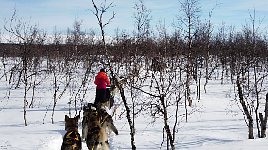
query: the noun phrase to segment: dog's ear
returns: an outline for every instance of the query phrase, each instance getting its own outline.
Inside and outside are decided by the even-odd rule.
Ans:
[[[83,107],[83,111],[84,111],[88,108],[87,107],[85,104]]]
[[[65,120],[68,120],[69,118],[69,116],[65,115]]]
[[[78,121],[80,119],[80,115],[79,115],[74,118]]]

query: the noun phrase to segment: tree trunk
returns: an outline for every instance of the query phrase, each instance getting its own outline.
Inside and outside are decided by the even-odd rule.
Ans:
[[[264,111],[265,113],[264,118],[262,114],[263,113],[259,113],[260,122],[261,124],[260,123],[261,127],[261,133],[260,138],[265,138],[266,136],[266,129],[268,114],[268,94],[267,92],[266,97],[265,110]]]
[[[131,133],[130,132],[131,138],[131,142],[132,150],[136,150],[135,141],[134,139],[135,131],[130,115],[130,108],[129,108],[127,103],[126,100],[124,93],[124,89],[121,87],[119,87],[121,97],[123,101],[124,105],[126,109],[127,114],[127,118],[129,125]]]
[[[54,117],[55,109],[57,102],[57,97],[56,99],[58,89],[57,86],[58,88],[57,83],[57,79],[55,70],[53,70],[54,80],[54,88],[53,101],[53,105],[52,112],[51,121],[53,125],[54,123]]]
[[[248,132],[249,132],[248,135],[248,139],[254,139],[253,128],[253,119],[251,119],[253,118],[249,119]]]
[[[240,103],[242,106],[244,114],[245,114],[248,121],[248,138],[250,139],[254,139],[253,130],[253,118],[249,111],[247,106],[244,100],[243,95],[242,88],[239,81],[239,75],[237,78],[236,84],[237,82],[238,91],[239,99]]]
[[[23,73],[24,90],[24,122],[25,126],[29,125],[27,123],[26,113],[27,115],[27,108],[28,104],[27,97],[28,86],[27,73],[27,56],[26,56],[27,54],[26,49],[27,51],[25,44],[24,46],[24,50],[22,64],[23,62],[23,67],[22,69],[24,70],[22,71]]]
[[[163,108],[164,122],[164,127],[167,134],[167,139],[168,139],[172,150],[175,150],[174,141],[174,140],[171,133],[170,128],[168,124],[168,119],[167,112],[166,108],[164,95],[161,95],[160,98],[161,104]]]
[[[258,113],[259,105],[260,105],[259,98],[258,86],[257,75],[256,67],[254,65],[254,88],[256,95],[256,104],[255,111],[256,123],[258,135],[258,137],[261,137],[260,128],[261,125],[260,124]],[[248,78],[248,79],[249,80],[249,76]],[[249,71],[248,74],[249,75]],[[250,83],[249,81],[248,82],[249,83]]]
[[[119,88],[120,94],[126,110],[126,114],[129,125],[131,138],[131,142],[132,150],[136,150],[135,141],[135,137],[134,139],[135,134],[135,130],[134,125],[132,121],[130,116],[131,112],[130,108],[128,106],[124,92],[124,88],[119,84],[117,79],[116,79],[112,69],[111,68],[110,66],[110,70],[113,81],[111,82],[114,82],[117,87]]]

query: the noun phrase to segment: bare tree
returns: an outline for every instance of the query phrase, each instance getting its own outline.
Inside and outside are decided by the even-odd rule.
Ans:
[[[102,41],[104,46],[106,45],[105,36],[105,27],[110,24],[110,23],[115,17],[115,12],[113,12],[111,17],[106,21],[105,21],[103,17],[104,17],[104,13],[105,13],[114,6],[112,2],[111,3],[107,3],[107,0],[103,0],[105,1],[99,4],[101,5],[97,6],[94,0],[92,0],[92,5],[93,3],[94,10],[92,10],[93,13],[96,17],[101,31]],[[107,54],[107,51],[106,52]]]
[[[238,62],[237,63],[238,72],[242,77],[240,80],[241,83],[243,81],[241,88],[244,87],[244,91],[239,92],[239,96],[241,93],[246,102],[246,107],[241,103],[245,114],[246,114],[247,118],[250,118],[248,122],[248,127],[253,131],[253,123],[251,123],[251,119],[255,119],[258,137],[263,137],[263,124],[266,124],[263,115],[259,113],[259,109],[262,107],[261,96],[265,90],[263,84],[266,80],[268,74],[264,72],[261,68],[261,64],[260,59],[257,55],[258,43],[257,44],[258,39],[261,39],[257,36],[259,27],[256,27],[255,16],[255,10],[250,16],[251,25],[244,26],[243,31],[243,35],[236,37],[239,45],[243,45],[239,50],[240,56],[236,58]],[[254,138],[253,133],[250,133],[253,134],[248,137],[250,138]],[[253,113],[255,113],[255,118],[252,117]],[[241,53],[244,53],[246,50],[246,54],[242,55]],[[246,108],[247,108],[249,113],[246,113]],[[250,114],[251,118],[247,115]]]
[[[54,26],[53,36],[52,43],[56,45],[62,44],[63,42],[63,38],[60,32],[56,30],[58,29],[55,27]]]
[[[210,61],[211,51],[210,53],[211,49],[212,35],[213,28],[212,23],[211,21],[214,9],[214,7],[209,13],[209,20],[205,23],[203,32],[203,38],[200,38],[204,40],[204,50],[205,56],[204,54],[205,60],[205,77],[204,90],[206,94],[206,86],[208,83],[208,81],[211,77],[212,72],[213,72],[216,67],[210,67],[212,68],[211,71],[209,71],[210,69],[209,65],[211,65]],[[200,97],[200,94],[199,95]]]
[[[255,57],[253,62],[254,78],[254,89],[256,97],[256,103],[255,112],[256,122],[258,133],[258,137],[261,137],[260,124],[259,117],[259,113],[258,111],[260,103],[260,92],[259,81],[262,81],[262,79],[258,79],[258,76],[259,72],[257,70],[258,66],[258,58]],[[258,27],[256,27],[256,25],[255,20],[256,22],[255,9],[252,15],[251,13],[250,16],[252,27],[251,32],[252,30],[252,44],[253,54],[257,53],[256,52],[256,43],[257,37]]]
[[[244,99],[244,95],[243,90],[241,84],[240,78],[238,75],[236,83],[237,85],[238,91],[239,101],[242,107],[243,112],[246,118],[247,118],[246,122],[248,127],[248,138],[250,139],[254,139],[253,128],[253,110],[252,110],[253,108],[252,103],[248,102]]]
[[[182,28],[185,33],[185,37],[187,40],[187,52],[186,50],[187,58],[187,65],[186,70],[187,74],[186,83],[186,89],[187,89],[186,93],[186,97],[185,97],[189,104],[189,106],[192,106],[192,102],[190,87],[191,77],[191,75],[196,82],[197,82],[197,68],[198,66],[196,62],[197,60],[195,56],[193,51],[192,44],[194,36],[196,36],[196,30],[198,26],[199,20],[200,6],[199,8],[198,2],[200,1],[196,0],[182,0],[184,1],[180,1],[181,8],[181,12],[184,14],[180,17],[178,17],[179,23],[180,24],[182,25]]]
[[[27,106],[29,106],[28,95],[29,90],[33,87],[34,84],[31,84],[30,78],[34,75],[35,75],[41,72],[37,71],[35,72],[31,72],[30,67],[31,69],[31,64],[30,62],[32,61],[31,50],[30,46],[33,44],[39,43],[43,44],[46,34],[41,34],[40,30],[38,29],[36,25],[32,25],[29,23],[22,20],[17,17],[16,10],[14,10],[13,14],[9,21],[4,25],[4,29],[10,34],[10,36],[17,40],[16,42],[20,44],[20,62],[15,66],[14,67],[18,70],[14,70],[12,71],[16,71],[17,74],[11,73],[11,76],[16,75],[17,75],[16,87],[19,87],[22,83],[24,87],[24,107],[23,105],[24,111],[24,123],[26,127],[27,125],[27,120],[26,116],[27,112]]]
[[[1,77],[0,78],[5,77],[5,80],[8,81],[8,76],[6,65],[7,67],[7,62],[6,61],[7,59],[6,52],[7,54],[6,49],[2,48],[1,51],[2,51],[1,60],[3,67],[0,69],[3,69],[3,76]],[[4,38],[5,38],[3,35],[3,33],[1,29],[0,30],[0,43],[2,43]]]
[[[174,141],[175,143],[176,132],[178,125],[178,121],[179,113],[178,113],[181,102],[182,97],[184,92],[183,91],[184,83],[180,81],[180,75],[178,71],[180,66],[179,59],[174,58],[172,59],[161,57],[161,63],[169,64],[169,66],[165,68],[160,72],[152,72],[150,77],[139,76],[139,82],[145,82],[144,79],[146,79],[146,82],[150,83],[150,85],[144,84],[136,84],[132,87],[148,95],[153,100],[148,101],[144,101],[142,105],[150,110],[153,117],[157,118],[161,117],[164,123],[163,128],[163,134],[167,135],[165,139],[167,143],[166,148],[174,150],[175,146]]]
[[[61,96],[58,95],[59,89],[59,81],[58,81],[60,77],[59,74],[62,72],[57,68],[57,64],[56,63],[58,62],[53,63],[52,61],[49,65],[50,65],[49,70],[52,74],[53,78],[53,84],[52,86],[54,91],[53,94],[53,103],[52,110],[51,119],[51,123],[54,124],[54,118],[55,110],[57,103],[58,100]],[[60,95],[64,93],[64,89],[63,91]]]
[[[135,11],[134,16],[134,21],[135,29],[134,34],[138,40],[137,43],[138,44],[143,41],[149,38],[150,34],[150,22],[152,19],[151,14],[151,10],[148,9],[145,5],[143,1],[144,0],[137,0],[139,1],[135,3],[134,8]]]

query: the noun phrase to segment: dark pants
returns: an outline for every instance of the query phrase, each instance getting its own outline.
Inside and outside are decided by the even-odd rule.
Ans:
[[[108,101],[110,101],[110,107],[113,106],[114,100],[112,96],[111,98],[110,92],[110,88],[106,88],[108,89],[96,89],[96,95],[94,104],[96,104],[96,105],[100,103],[104,103]]]
[[[96,89],[96,95],[94,104],[102,103],[106,102],[106,89]]]

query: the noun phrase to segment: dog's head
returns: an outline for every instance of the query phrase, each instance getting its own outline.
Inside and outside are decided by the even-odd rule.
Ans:
[[[77,116],[73,118],[68,117],[70,116],[65,115],[65,130],[67,131],[71,129],[77,129],[78,127],[78,121],[80,117],[80,115]]]
[[[89,111],[87,115],[88,123],[89,128],[93,128],[99,126],[100,126],[100,118],[97,111],[90,111],[90,113]]]
[[[85,120],[85,121],[88,125],[89,127],[93,127],[98,126],[98,122],[100,122],[100,118],[98,113],[97,108],[94,104],[89,103],[89,104],[83,107],[83,120]]]

